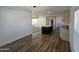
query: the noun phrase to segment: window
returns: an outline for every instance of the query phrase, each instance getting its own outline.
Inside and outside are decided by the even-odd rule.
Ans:
[[[39,19],[32,19],[32,24],[36,24],[38,20]]]

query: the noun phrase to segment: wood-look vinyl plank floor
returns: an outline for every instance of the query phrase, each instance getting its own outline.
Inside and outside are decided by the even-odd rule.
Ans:
[[[34,33],[31,35],[23,38],[15,41],[4,46],[0,47],[0,49],[3,48],[1,49],[8,48],[10,49],[6,50],[0,50],[2,52],[70,52],[71,51],[70,48],[69,42],[67,41],[62,40],[59,36],[59,33],[56,31],[54,32],[49,35],[45,35],[40,32]]]

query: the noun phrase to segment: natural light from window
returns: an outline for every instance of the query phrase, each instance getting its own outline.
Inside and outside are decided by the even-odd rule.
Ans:
[[[32,23],[33,25],[37,23],[38,19],[32,19]]]

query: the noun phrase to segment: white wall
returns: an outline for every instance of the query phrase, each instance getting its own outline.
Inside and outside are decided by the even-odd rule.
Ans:
[[[40,27],[42,26],[46,26],[46,16],[40,16],[39,19],[39,23],[41,24]],[[40,20],[41,20],[41,21],[40,22]]]
[[[0,46],[2,46],[6,44],[21,38],[26,36],[32,34],[32,24],[31,17],[31,13],[28,12],[23,10],[17,9],[13,9],[5,7],[0,7]]]
[[[70,10],[70,41],[71,51],[76,51],[75,45],[74,32],[74,14],[77,9],[79,9],[78,5],[77,7],[75,6],[73,7],[71,7]]]
[[[78,51],[79,53],[79,9],[75,12],[74,17],[75,17],[74,20],[74,45],[75,51]]]
[[[70,10],[66,10],[65,12],[64,10],[64,24],[66,25],[70,24]]]

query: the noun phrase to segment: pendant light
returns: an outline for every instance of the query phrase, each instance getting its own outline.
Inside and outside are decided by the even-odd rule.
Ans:
[[[36,6],[33,6],[32,17],[32,19],[37,19],[38,17],[38,15],[36,11]]]

